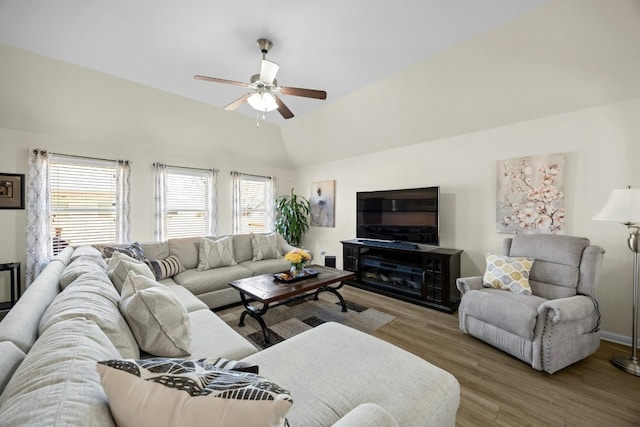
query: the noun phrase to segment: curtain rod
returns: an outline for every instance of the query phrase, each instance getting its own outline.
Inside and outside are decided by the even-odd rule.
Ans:
[[[215,168],[207,169],[203,168],[187,167],[182,166],[172,165],[156,162],[154,162],[153,165],[155,167],[160,165],[164,165],[166,167],[195,170],[202,171],[212,171],[219,172],[219,170]]]
[[[268,176],[253,174],[249,174],[236,171],[231,171],[230,173],[231,175],[238,174],[251,177],[255,177],[269,179],[274,179],[274,177],[272,176]]]
[[[52,152],[49,152],[49,154],[53,155],[70,157],[75,158],[90,160],[106,161],[111,162],[126,162],[133,165],[132,161],[126,160],[116,159],[118,160],[86,156],[68,154]],[[48,152],[45,150],[33,149],[33,153],[37,154],[39,152]]]

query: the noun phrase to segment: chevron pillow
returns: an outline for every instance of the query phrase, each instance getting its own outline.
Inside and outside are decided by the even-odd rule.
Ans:
[[[495,255],[487,253],[485,257],[486,261],[486,268],[483,279],[483,286],[507,290],[518,293],[527,295],[531,295],[531,288],[529,282],[529,274],[534,262],[534,259],[522,257],[512,257]]]
[[[233,238],[229,236],[225,236],[217,240],[212,240],[205,238],[200,242],[199,251],[199,263],[197,267],[199,271],[220,267],[238,265],[234,258]]]

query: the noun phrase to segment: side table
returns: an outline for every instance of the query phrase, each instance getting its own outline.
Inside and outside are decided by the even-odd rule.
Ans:
[[[21,295],[21,274],[20,270],[21,264],[20,262],[15,262],[11,263],[6,263],[0,264],[0,271],[10,271],[11,275],[11,296],[10,307],[13,307]]]

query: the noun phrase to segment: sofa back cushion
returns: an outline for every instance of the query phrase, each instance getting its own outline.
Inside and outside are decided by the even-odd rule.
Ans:
[[[198,254],[200,243],[203,237],[187,237],[185,238],[179,238],[169,239],[168,243],[170,251],[170,255],[174,255],[178,257],[185,269],[193,269],[197,268],[199,260]]]
[[[71,284],[55,298],[43,315],[40,321],[39,332],[41,336],[51,326],[69,319],[78,318],[83,318],[94,321],[105,334],[123,357],[130,358],[139,357],[140,352],[136,341],[126,321],[119,310],[120,295],[108,279],[106,273],[102,272],[102,278],[91,276],[82,276]]]
[[[150,259],[157,260],[164,259],[170,256],[170,248],[168,242],[143,242],[139,244],[142,249],[146,259]]]
[[[530,283],[533,294],[549,299],[572,296],[576,294],[583,251],[590,243],[588,239],[579,237],[558,235],[542,234],[538,235],[518,235],[505,240],[503,250],[509,252],[504,254],[513,257],[527,257],[535,259],[530,275]]]
[[[239,263],[252,260],[253,256],[253,248],[250,234],[237,234],[232,236],[233,238],[233,242],[235,257],[236,262]]]
[[[40,337],[17,370],[0,397],[0,419],[4,426],[111,426],[115,425],[110,413],[107,398],[101,386],[96,367],[97,361],[117,357],[118,353],[109,340],[93,321],[77,318],[54,324]]]

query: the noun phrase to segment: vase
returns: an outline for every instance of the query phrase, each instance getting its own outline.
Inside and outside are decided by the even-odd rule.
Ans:
[[[305,275],[304,264],[300,263],[298,264],[292,264],[290,269],[290,273],[292,277],[299,277]]]

